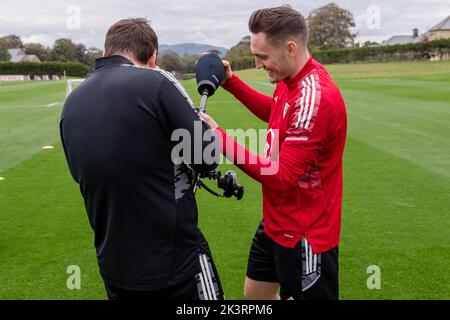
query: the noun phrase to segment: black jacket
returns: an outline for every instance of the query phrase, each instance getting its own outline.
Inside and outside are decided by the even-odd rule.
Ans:
[[[60,129],[64,150],[71,174],[80,187],[91,226],[95,233],[95,244],[100,272],[108,284],[122,288],[152,290],[169,286],[181,282],[199,272],[198,257],[198,247],[201,236],[197,224],[197,211],[192,182],[187,165],[175,165],[171,157],[172,148],[177,143],[171,141],[172,132],[179,128],[187,130],[194,137],[194,121],[200,121],[189,97],[180,84],[168,73],[161,70],[138,67],[122,56],[112,56],[98,59],[95,72],[75,89],[67,99],[61,116]],[[200,163],[191,165],[197,172],[213,170],[218,164],[207,164],[201,159]],[[203,133],[210,128],[202,122],[197,122]],[[210,142],[201,142],[200,147],[204,150]],[[192,138],[191,145],[193,151],[194,138]]]

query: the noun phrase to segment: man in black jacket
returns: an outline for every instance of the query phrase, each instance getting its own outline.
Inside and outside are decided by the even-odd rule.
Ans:
[[[156,67],[157,37],[146,19],[123,19],[111,26],[106,36],[104,57],[97,60],[95,70],[67,99],[61,116],[60,131],[67,162],[74,180],[79,184],[90,223],[95,233],[95,246],[100,270],[109,299],[223,299],[223,294],[219,279],[206,241],[197,225],[197,209],[194,194],[192,172],[207,172],[217,167],[219,153],[213,156],[213,161],[200,157],[200,161],[194,161],[195,152],[203,152],[214,140],[213,133],[209,135],[210,139],[201,139],[210,128],[200,120],[186,91],[172,75]],[[174,160],[173,149],[177,142],[172,139],[173,134],[178,128],[191,136],[190,150],[183,150],[183,163]],[[195,135],[196,127],[201,129],[202,135]],[[195,142],[200,148],[194,149]]]

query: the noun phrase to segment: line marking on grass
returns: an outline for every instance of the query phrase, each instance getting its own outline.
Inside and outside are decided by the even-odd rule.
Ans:
[[[47,107],[51,107],[56,105],[60,103],[58,102],[53,102],[55,103],[47,104]]]
[[[4,177],[0,177],[0,181],[2,181],[6,179]]]
[[[47,146],[43,146],[42,149],[45,150],[49,150],[54,149],[54,146],[49,146],[51,145]]]

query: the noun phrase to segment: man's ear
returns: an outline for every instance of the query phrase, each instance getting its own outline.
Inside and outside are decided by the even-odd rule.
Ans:
[[[287,44],[287,53],[289,57],[295,57],[297,55],[298,51],[298,46],[296,42],[294,41],[289,41]]]
[[[147,66],[151,68],[155,68],[156,66],[157,55],[157,51],[155,49],[155,51],[151,57],[149,59],[147,63]]]

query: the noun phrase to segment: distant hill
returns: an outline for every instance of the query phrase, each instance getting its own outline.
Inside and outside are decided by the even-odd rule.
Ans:
[[[163,54],[165,50],[170,50],[181,56],[186,55],[198,55],[209,50],[213,49],[219,51],[222,58],[228,51],[228,49],[223,47],[218,47],[204,44],[190,43],[182,43],[184,44],[166,45],[164,44],[159,46],[159,54]]]

